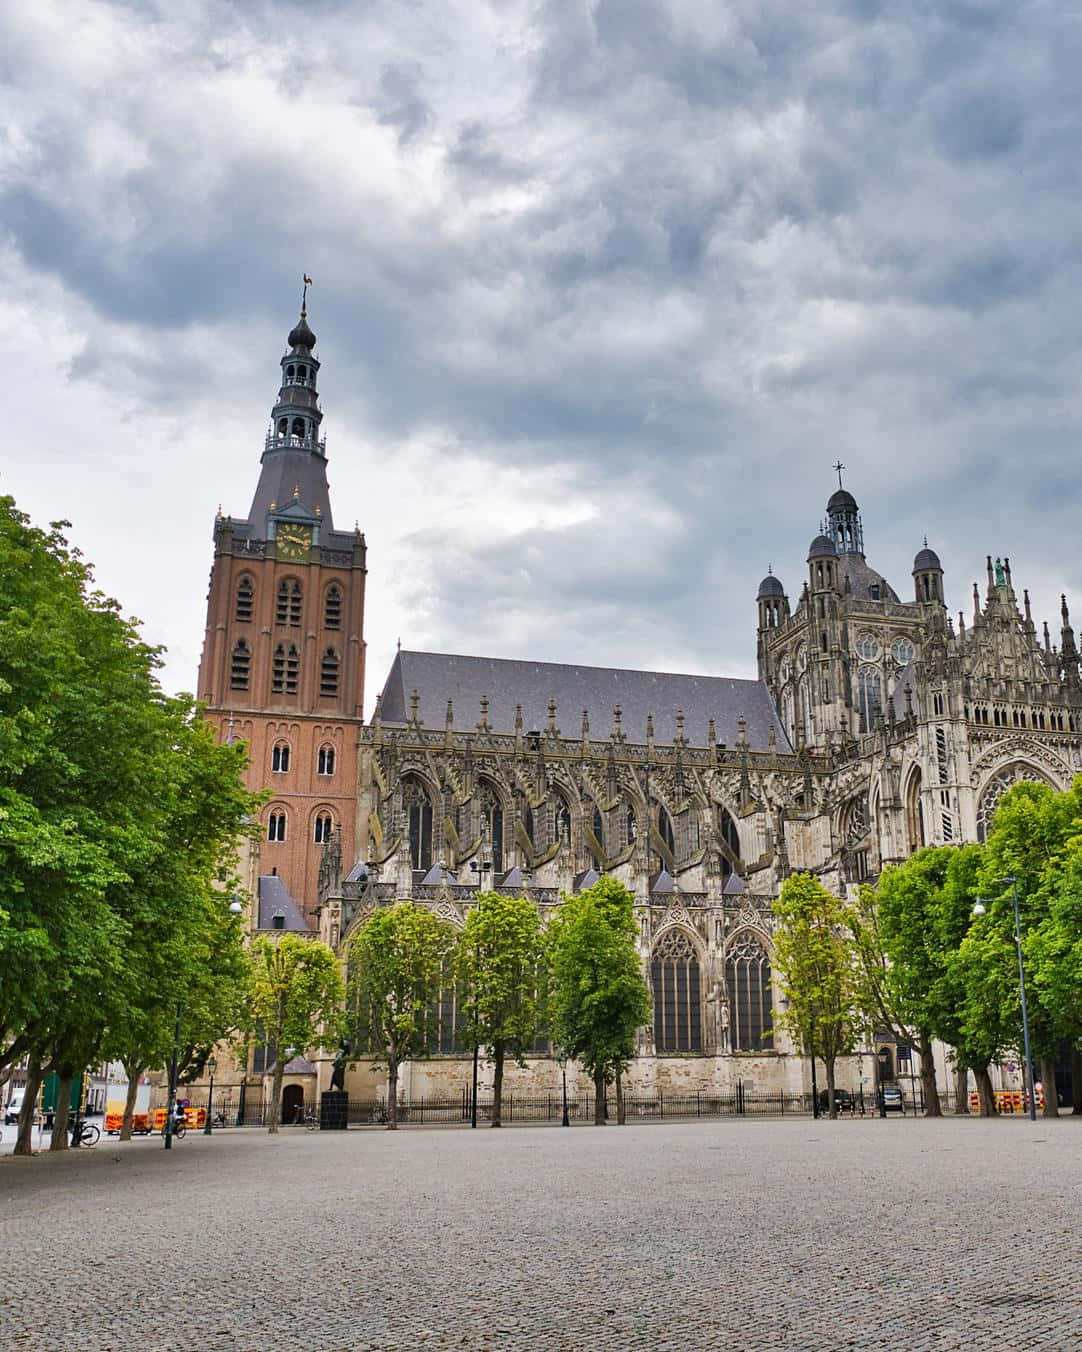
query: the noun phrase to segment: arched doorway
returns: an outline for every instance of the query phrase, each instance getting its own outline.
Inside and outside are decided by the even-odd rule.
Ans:
[[[284,1087],[282,1099],[282,1123],[287,1124],[293,1124],[303,1118],[304,1098],[304,1090],[302,1085],[293,1083]]]

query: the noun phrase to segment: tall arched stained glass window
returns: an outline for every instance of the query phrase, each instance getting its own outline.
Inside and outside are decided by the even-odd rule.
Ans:
[[[881,678],[878,669],[868,665],[862,665],[858,672],[858,705],[861,721],[861,731],[866,733],[874,730],[879,720],[882,708]]]
[[[760,1051],[773,1049],[772,1028],[772,994],[769,962],[764,948],[752,934],[739,935],[729,950],[726,961],[726,983],[730,1009],[731,1044],[734,1051]]]
[[[655,1046],[658,1053],[673,1052],[693,1052],[701,1050],[701,987],[700,968],[695,948],[688,936],[680,930],[671,930],[662,936],[654,950],[651,971],[653,993]]]

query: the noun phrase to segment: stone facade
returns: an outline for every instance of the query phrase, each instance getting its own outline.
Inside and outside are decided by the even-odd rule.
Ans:
[[[924,845],[980,840],[1003,788],[1022,777],[1064,788],[1082,767],[1082,701],[1078,652],[1064,599],[1058,647],[1037,633],[1026,592],[1019,607],[1008,560],[987,560],[984,596],[974,584],[972,617],[949,617],[941,562],[925,541],[914,560],[909,601],[866,561],[860,508],[840,482],[807,555],[807,576],[793,605],[780,579],[769,572],[757,591],[759,680],[747,681],[405,651],[397,654],[368,722],[363,722],[365,544],[359,532],[341,535],[332,526],[312,332],[303,316],[290,336],[255,497],[247,519],[218,518],[199,691],[223,736],[243,737],[252,749],[250,783],[275,795],[263,811],[263,841],[252,861],[253,931],[281,928],[319,934],[345,957],[351,935],[376,906],[411,897],[459,926],[480,887],[527,892],[548,918],[566,894],[609,872],[635,893],[641,962],[655,998],[654,1024],[641,1031],[631,1093],[802,1092],[809,1069],[773,1025],[772,902],[789,872],[806,869],[839,894]],[[445,1033],[429,1059],[407,1068],[402,1083],[407,1095],[457,1094],[469,1082],[470,1056],[454,1040],[454,993],[444,992]],[[523,1069],[508,1068],[508,1090],[552,1092],[559,1082],[556,1063],[539,1049]],[[373,1094],[382,1081],[362,1065],[347,1084],[357,1098]],[[838,1083],[855,1085],[856,1066],[846,1066]]]

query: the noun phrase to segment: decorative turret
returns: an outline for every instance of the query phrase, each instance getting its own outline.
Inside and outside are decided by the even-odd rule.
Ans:
[[[1079,678],[1079,656],[1074,633],[1069,621],[1069,612],[1065,595],[1061,595],[1061,642],[1060,657],[1063,676],[1067,685],[1077,685]]]
[[[943,603],[943,569],[939,558],[935,551],[929,548],[925,536],[924,547],[914,556],[913,571],[915,598],[918,603]]]
[[[759,587],[757,597],[759,616],[759,629],[777,629],[789,616],[789,604],[782,581],[772,574],[772,569],[768,569],[768,573],[763,579]]]
[[[841,486],[841,471],[844,467],[839,460],[835,467],[839,476],[839,489],[832,494],[827,504],[828,529],[839,554],[855,554],[863,557],[864,552],[863,531],[858,506],[853,496]]]

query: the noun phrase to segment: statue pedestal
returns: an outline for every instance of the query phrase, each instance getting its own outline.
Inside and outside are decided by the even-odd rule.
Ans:
[[[348,1103],[348,1094],[344,1091],[323,1091],[320,1102],[320,1118],[319,1122],[320,1130],[343,1130],[347,1129]]]

